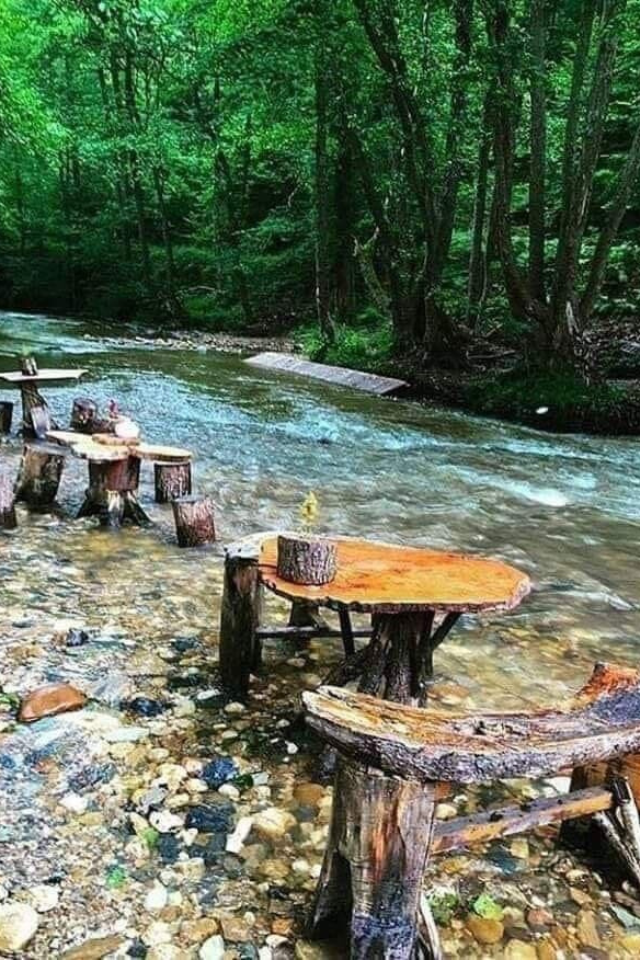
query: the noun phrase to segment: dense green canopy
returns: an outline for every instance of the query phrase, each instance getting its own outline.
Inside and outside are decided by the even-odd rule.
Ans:
[[[638,243],[640,140],[640,0],[225,0],[4,0],[0,10],[0,292],[4,305],[158,321],[186,317],[219,325],[280,328],[295,323],[317,324],[326,338],[374,328],[373,349],[394,341],[417,346],[431,358],[463,353],[474,334],[499,332],[531,343],[542,354],[581,355],[583,329],[604,312],[636,312],[640,286]]]

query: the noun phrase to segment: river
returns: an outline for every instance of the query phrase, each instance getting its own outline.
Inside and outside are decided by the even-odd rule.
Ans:
[[[241,356],[110,340],[94,326],[68,320],[0,312],[0,370],[14,369],[20,352],[34,353],[41,366],[83,366],[90,372],[81,386],[43,389],[58,420],[66,424],[74,395],[89,395],[102,404],[113,398],[140,423],[147,440],[193,448],[195,488],[215,498],[221,543],[257,530],[291,526],[304,495],[313,489],[320,503],[320,530],[434,547],[453,548],[502,558],[531,574],[535,592],[511,615],[468,620],[437,652],[438,678],[452,705],[506,707],[558,702],[587,677],[596,658],[637,666],[640,643],[640,440],[555,435],[405,401],[383,399],[290,376],[267,373],[245,364]],[[33,515],[20,508],[18,531],[0,538],[0,633],[4,657],[0,670],[4,689],[21,693],[46,680],[73,680],[107,708],[113,710],[136,676],[161,686],[158,656],[177,637],[195,637],[214,662],[220,597],[221,546],[205,551],[179,551],[174,542],[170,509],[152,504],[152,477],[144,474],[140,497],[155,523],[150,530],[125,528],[115,536],[74,517],[86,483],[85,464],[73,460],[65,467],[58,513]],[[302,675],[284,661],[282,647],[267,652],[274,678],[286,685],[294,677],[312,680],[339,655],[334,644],[316,645]],[[54,640],[71,623],[96,630],[100,640],[84,658],[61,653]],[[27,768],[13,784],[17,822],[44,782]],[[2,464],[16,470],[21,446],[15,437],[0,448]],[[32,956],[47,956],[51,941],[42,939]],[[284,616],[283,604],[272,600],[272,615]],[[0,389],[0,399],[20,399],[9,390]],[[80,762],[71,743],[69,764]],[[71,928],[59,942],[74,940]]]

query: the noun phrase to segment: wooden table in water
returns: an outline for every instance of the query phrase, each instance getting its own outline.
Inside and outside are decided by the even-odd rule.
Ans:
[[[528,576],[501,561],[474,556],[346,538],[336,538],[338,571],[334,581],[319,587],[291,583],[278,576],[276,568],[277,536],[270,534],[245,539],[227,550],[220,636],[220,662],[222,679],[238,696],[247,694],[250,674],[260,667],[262,639],[274,635],[331,636],[337,633],[313,621],[302,627],[299,615],[286,631],[261,627],[261,595],[263,588],[292,601],[295,611],[328,608],[338,612],[346,659],[326,680],[336,685],[358,680],[358,690],[398,702],[424,705],[433,673],[433,655],[463,614],[509,611],[517,606],[532,588]],[[356,652],[350,612],[371,613],[370,640],[365,648]]]

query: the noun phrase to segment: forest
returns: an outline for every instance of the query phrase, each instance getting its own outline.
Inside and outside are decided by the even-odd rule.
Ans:
[[[640,0],[152,0],[5,0],[0,7],[0,301],[4,307],[168,325],[251,332],[295,331],[310,355],[380,364],[393,353],[418,357],[420,365],[464,366],[473,356],[503,352],[543,366],[565,363],[587,374],[598,367],[600,347],[620,325],[635,324],[640,296],[640,34]]]

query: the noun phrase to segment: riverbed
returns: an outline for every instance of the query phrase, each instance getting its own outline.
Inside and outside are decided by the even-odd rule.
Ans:
[[[90,939],[110,937],[113,956],[196,957],[203,948],[241,957],[315,956],[301,939],[302,920],[318,871],[330,807],[330,786],[317,783],[312,748],[293,721],[297,693],[320,680],[340,655],[336,643],[315,642],[302,649],[282,643],[268,647],[266,674],[254,682],[248,705],[224,705],[215,676],[223,544],[248,533],[296,524],[298,506],[311,489],[320,501],[319,530],[498,556],[528,572],[536,585],[530,598],[511,615],[469,619],[438,651],[434,700],[444,708],[515,708],[559,702],[586,680],[596,659],[637,666],[640,632],[640,440],[557,436],[404,401],[382,399],[246,366],[241,355],[109,339],[82,322],[0,313],[0,370],[14,369],[20,352],[33,352],[42,366],[83,366],[90,372],[82,385],[44,390],[57,420],[67,423],[73,397],[83,393],[104,405],[113,398],[139,422],[148,440],[193,448],[195,489],[214,497],[221,543],[201,551],[176,548],[170,508],[154,505],[151,471],[143,472],[141,498],[154,523],[149,530],[126,528],[114,535],[75,517],[86,482],[86,464],[67,462],[56,513],[30,514],[20,507],[18,530],[1,538],[0,621],[2,690],[21,697],[44,682],[70,681],[91,698],[89,708],[25,728],[6,717],[0,745],[0,787],[7,799],[0,813],[0,896],[32,902],[41,886],[54,891],[23,957],[56,957]],[[460,902],[443,928],[447,956],[529,957],[545,943],[553,956],[633,956],[634,913],[616,877],[599,880],[542,836],[439,861],[433,878],[438,890],[453,891]],[[506,911],[497,943],[485,943],[466,915],[476,895],[488,890]],[[191,807],[219,807],[219,830],[189,828]],[[238,854],[225,851],[225,839],[243,817],[258,819]],[[17,471],[21,445],[16,437],[0,447],[2,466]],[[207,765],[231,756],[234,775],[219,784]],[[282,830],[259,828],[260,812],[280,810]],[[75,649],[65,645],[70,626],[87,630],[89,642]],[[155,716],[142,715],[134,703],[140,696],[160,705]],[[181,819],[165,831],[154,827],[163,811]],[[475,808],[468,791],[453,803],[459,811]],[[273,599],[269,618],[285,618],[285,605]],[[628,927],[608,908],[616,894]],[[528,923],[532,904],[550,915]],[[149,789],[163,792],[149,807],[143,799]],[[561,789],[555,782],[536,785],[539,792]],[[18,399],[0,388],[0,399]]]

